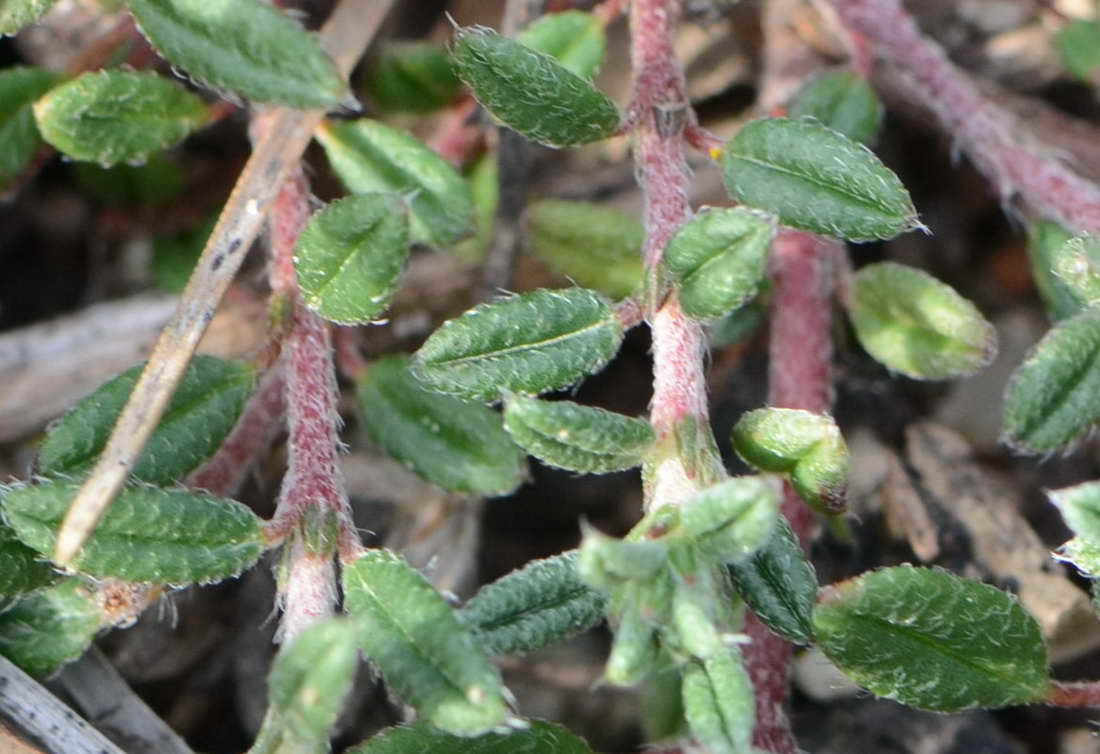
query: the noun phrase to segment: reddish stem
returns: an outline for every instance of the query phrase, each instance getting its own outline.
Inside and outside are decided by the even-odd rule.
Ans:
[[[1100,707],[1100,682],[1065,682],[1054,681],[1051,685],[1049,696],[1044,700],[1047,704],[1060,707]]]
[[[472,119],[478,108],[476,100],[470,95],[466,95],[461,99],[452,105],[444,115],[428,142],[428,146],[455,166],[462,166],[484,147],[484,130]]]

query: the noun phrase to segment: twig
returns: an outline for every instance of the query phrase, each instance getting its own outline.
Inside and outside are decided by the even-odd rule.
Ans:
[[[1051,685],[1049,696],[1043,701],[1053,706],[1064,707],[1100,707],[1100,682],[1068,682],[1054,681]]]
[[[296,165],[324,111],[275,108],[263,115],[272,124],[255,148],[214,229],[182,297],[179,308],[163,332],[95,468],[74,499],[59,532],[54,560],[63,566],[76,555],[119,490],[164,411],[228,285],[239,268],[246,251],[259,232],[265,216],[292,168]],[[322,41],[345,76],[363,52],[395,0],[345,0],[339,4],[322,31]]]

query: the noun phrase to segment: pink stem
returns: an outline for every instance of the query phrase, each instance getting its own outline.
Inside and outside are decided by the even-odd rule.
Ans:
[[[1100,187],[1078,175],[1057,159],[1053,150],[1040,143],[1022,128],[1009,113],[983,96],[967,75],[951,63],[939,45],[922,35],[915,21],[898,0],[832,0],[840,18],[857,40],[862,34],[878,57],[898,67],[909,79],[909,94],[934,113],[946,133],[951,134],[979,168],[993,183],[1004,201],[1017,196],[1039,213],[1075,229],[1100,233]]]
[[[1050,693],[1044,702],[1051,705],[1061,707],[1100,707],[1100,682],[1064,682],[1054,681],[1051,685]]]

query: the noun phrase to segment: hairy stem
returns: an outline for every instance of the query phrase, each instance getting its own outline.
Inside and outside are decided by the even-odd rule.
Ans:
[[[1051,684],[1050,693],[1044,701],[1048,704],[1060,707],[1100,707],[1100,682],[1062,682],[1056,681]]]

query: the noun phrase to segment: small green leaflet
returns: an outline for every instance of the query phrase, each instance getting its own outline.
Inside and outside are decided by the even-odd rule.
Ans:
[[[795,118],[812,117],[855,142],[871,145],[875,142],[882,123],[884,108],[868,81],[863,77],[851,71],[832,71],[816,77],[806,83],[796,95],[789,108],[790,115]]]
[[[380,669],[388,685],[407,703],[416,708],[420,719],[442,730],[460,736],[476,736],[493,730],[508,722],[508,710],[500,674],[473,635],[426,579],[400,557],[386,550],[371,550],[342,570],[346,611],[356,620],[359,642],[368,659]]]
[[[214,581],[234,576],[255,563],[265,548],[261,520],[245,506],[237,502],[181,489],[169,490],[141,484],[124,487],[70,567],[93,577],[162,584],[179,584]],[[48,558],[54,551],[57,532],[80,483],[58,480],[6,489],[2,502],[5,517],[22,542]]]
[[[663,256],[663,263],[671,281],[679,286],[680,302],[685,313],[696,318],[717,318],[741,307],[755,296],[765,277],[768,254],[777,229],[775,216],[743,208],[707,208],[683,224],[668,243]]]
[[[471,234],[475,228],[475,210],[470,188],[460,174],[445,160],[407,132],[370,119],[360,119],[354,121],[326,122],[314,134],[323,147],[334,170],[348,189],[355,193],[390,192],[404,195],[409,205],[411,239],[415,242],[445,247]]]
[[[373,363],[358,380],[357,393],[361,419],[369,438],[391,457],[405,464],[420,476],[446,490],[488,496],[508,495],[524,481],[527,469],[524,454],[504,429],[501,415],[488,407],[427,390],[419,384],[409,371],[408,357],[390,356]]]
[[[347,754],[452,754],[593,754],[585,741],[559,725],[539,720],[531,720],[525,729],[502,733],[490,733],[473,738],[460,737],[448,734],[425,723],[418,723],[411,726],[392,728],[349,750]]]
[[[82,579],[70,577],[51,587],[34,593],[20,600],[12,608],[0,613],[0,653],[29,674],[41,678],[49,676],[66,664],[79,658],[90,645],[96,634],[105,623],[91,585]]]
[[[1100,590],[1096,585],[1100,575],[1100,545],[1080,537],[1074,537],[1061,546],[1053,555],[1058,559],[1070,563],[1080,571],[1093,580],[1092,588],[1093,600],[1096,609],[1100,612]]]
[[[605,139],[618,130],[622,118],[614,102],[585,79],[569,70],[551,55],[537,51],[484,27],[467,27],[457,31],[451,53],[456,73],[469,86],[480,103],[501,122],[535,142],[552,147],[568,147]]]
[[[583,473],[605,473],[623,470],[641,465],[644,454],[657,439],[648,421],[621,415],[602,409],[584,406],[568,401],[545,401],[523,395],[509,395],[505,401],[504,421],[506,429],[520,446],[548,465]]]
[[[51,89],[61,79],[58,75],[45,69],[19,66],[0,70],[0,191],[22,173],[27,167],[43,142],[34,118],[32,103]],[[5,10],[0,10],[1,20]]]
[[[1100,418],[1100,310],[1091,309],[1058,323],[1043,337],[1013,374],[1005,391],[1002,420],[1002,441],[1018,450],[1039,454],[1053,452],[1067,447],[1082,438]]]
[[[210,111],[200,99],[176,82],[152,73],[117,70],[105,70],[87,73],[54,88],[34,104],[34,112],[42,137],[63,154],[75,160],[94,162],[106,167],[121,162],[143,161],[152,153],[175,145],[193,131],[209,121]]]
[[[732,197],[746,205],[775,213],[783,225],[854,241],[866,241],[890,238],[913,229],[922,228],[908,193],[898,178],[870,150],[812,119],[766,118],[747,123],[729,142],[724,152],[723,167],[725,184]]]
[[[348,98],[347,86],[330,58],[321,47],[317,38],[274,6],[261,0],[125,0],[139,27],[160,55],[195,79],[216,90],[231,92],[258,103],[273,103],[302,108],[333,108]]]
[[[405,204],[398,195],[384,193],[366,193],[342,198],[333,202],[315,214],[300,235],[294,254],[294,264],[306,306],[329,321],[347,325],[369,323],[390,305],[409,253],[409,220]]]
[[[613,685],[623,687],[633,687],[648,677],[655,671],[660,655],[660,649],[657,641],[656,620],[643,614],[635,599],[628,597],[620,601],[626,605],[615,624],[613,644],[604,673],[604,680]],[[628,595],[638,590],[633,585],[628,585]]]
[[[38,20],[53,4],[55,0],[0,0],[0,36],[13,35],[25,27]]]
[[[1067,525],[1078,538],[1100,548],[1100,481],[1092,481],[1053,491],[1047,493],[1052,503],[1058,507]]]
[[[413,358],[413,374],[430,389],[474,400],[496,401],[506,391],[535,394],[566,387],[604,367],[618,350],[623,336],[622,327],[608,300],[595,292],[579,288],[561,290],[539,290],[505,298],[483,304],[444,324],[433,333]]]
[[[1059,31],[1055,38],[1055,46],[1060,54],[1063,64],[1070,73],[1079,78],[1087,80],[1094,80],[1100,70],[1100,20],[1078,20],[1072,22]]]
[[[1086,306],[1094,306],[1100,302],[1100,237],[1085,235],[1069,239],[1054,252],[1051,262],[1053,271],[1062,282],[1071,289],[1076,297]]]
[[[603,61],[607,44],[603,25],[593,14],[575,10],[543,15],[521,31],[517,38],[520,43],[535,50],[551,55],[567,70],[589,81],[597,74]]]
[[[495,218],[499,207],[500,193],[499,167],[496,154],[487,152],[466,169],[464,176],[472,196],[476,219],[476,233],[471,237],[463,240],[453,247],[452,251],[459,258],[473,262],[481,261],[485,256],[493,240]]]
[[[20,542],[15,532],[8,526],[0,521],[0,598],[15,596],[33,591],[54,582],[58,576],[51,565],[39,554]]]
[[[446,49],[434,44],[418,42],[396,42],[385,45],[378,60],[367,79],[366,85],[372,101],[384,112],[426,113],[445,107],[457,97],[462,85],[452,70]]]
[[[684,537],[705,553],[723,562],[736,562],[744,560],[765,545],[769,540],[777,520],[781,501],[781,485],[777,477],[755,476],[744,476],[726,480],[694,494],[683,503],[679,527],[673,533]]]
[[[481,588],[466,604],[459,613],[461,619],[475,630],[475,639],[491,656],[529,652],[564,640],[593,627],[604,618],[605,597],[582,582],[576,571],[578,552],[572,551],[554,557],[535,561]]]
[[[638,288],[642,279],[641,251],[644,240],[644,228],[636,217],[612,208],[581,202],[547,199],[530,204],[526,211],[526,224],[531,252],[547,262],[558,273],[582,286],[597,290],[617,299],[626,297]]]
[[[1050,318],[1055,321],[1062,320],[1079,312],[1083,307],[1080,299],[1073,289],[1055,273],[1053,266],[1056,257],[1065,243],[1073,237],[1072,233],[1054,221],[1041,220],[1031,224],[1028,229],[1028,251],[1033,279]]]
[[[753,688],[739,651],[731,647],[728,652],[722,653],[701,662],[691,662],[683,674],[683,705],[686,719],[693,735],[713,754],[750,754],[754,751],[751,745],[755,716]]]
[[[815,640],[840,671],[878,695],[918,708],[953,713],[974,707],[995,708],[1041,701],[1049,689],[1047,651],[1038,623],[1010,594],[979,582],[962,579],[944,570],[901,566],[881,569],[825,589],[814,613]]]
[[[193,359],[167,409],[132,471],[133,477],[163,486],[178,481],[214,454],[236,423],[254,388],[256,376],[251,366],[202,355]],[[76,476],[84,473],[94,464],[105,445],[111,430],[143,368],[142,363],[106,383],[67,412],[48,432],[37,457],[37,472],[49,476]]]
[[[869,354],[889,369],[914,379],[946,379],[972,375],[991,363],[997,352],[997,336],[994,328],[974,305],[950,287],[921,270],[892,262],[866,265],[857,272],[850,301],[845,301],[857,338]]]

